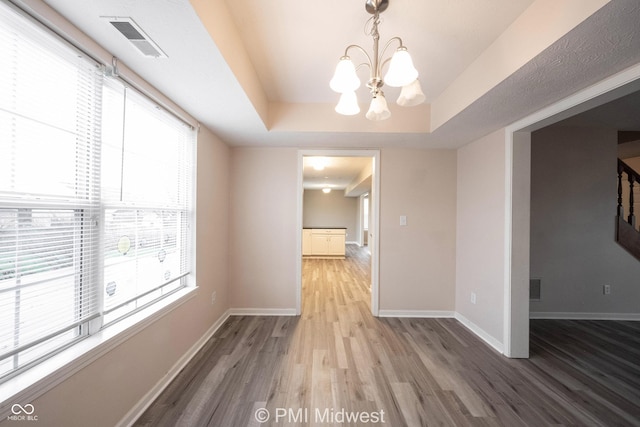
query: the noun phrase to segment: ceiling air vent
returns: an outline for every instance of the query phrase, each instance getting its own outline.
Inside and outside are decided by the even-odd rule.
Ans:
[[[166,58],[167,56],[151,38],[129,17],[101,17],[106,20],[128,40],[146,57],[159,58]]]

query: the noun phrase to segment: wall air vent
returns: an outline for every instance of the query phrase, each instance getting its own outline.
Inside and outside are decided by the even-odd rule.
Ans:
[[[101,17],[106,20],[128,40],[146,57],[159,58],[166,58],[167,56],[159,47],[135,22],[132,18],[128,17]]]

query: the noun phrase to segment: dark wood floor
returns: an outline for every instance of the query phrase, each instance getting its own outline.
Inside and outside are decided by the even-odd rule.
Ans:
[[[512,360],[499,355],[454,319],[404,319],[371,317],[369,306],[369,261],[366,252],[351,250],[346,260],[305,260],[303,264],[303,314],[299,317],[231,317],[138,421],[138,426],[246,426],[261,425],[256,419],[269,411],[270,419],[264,425],[502,426],[640,426],[640,322],[531,321],[531,359]],[[371,417],[370,422],[341,422],[347,414]]]

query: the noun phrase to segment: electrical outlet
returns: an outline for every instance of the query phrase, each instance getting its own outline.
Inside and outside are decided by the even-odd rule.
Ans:
[[[472,304],[476,304],[476,294],[477,293],[473,292],[472,291],[470,299]]]
[[[213,306],[215,302],[217,297],[217,292],[215,291],[213,291],[211,295],[211,303]]]
[[[611,286],[607,284],[608,285],[603,285],[603,294],[606,295],[610,295],[611,293]]]

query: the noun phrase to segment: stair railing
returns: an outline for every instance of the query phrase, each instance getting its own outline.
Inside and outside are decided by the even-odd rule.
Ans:
[[[634,184],[640,185],[640,175],[622,160],[618,159],[618,200],[616,224],[616,242],[628,251],[633,256],[640,260],[640,232],[636,227],[636,220],[634,210]],[[626,181],[628,182],[629,188],[628,200],[624,200],[625,190],[623,182],[623,175],[626,174]],[[624,212],[627,201],[629,208],[627,217],[625,219]]]
[[[636,220],[634,210],[634,184],[636,183],[640,184],[640,175],[632,168],[619,158],[618,160],[618,198],[617,215],[620,219],[624,215],[623,200],[623,174],[626,174],[629,187],[629,211],[626,222],[635,228]]]

